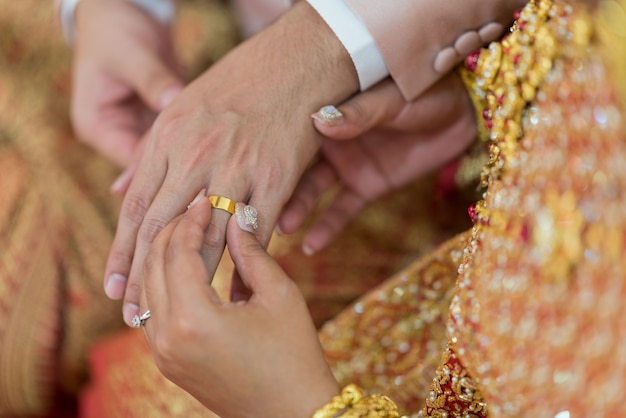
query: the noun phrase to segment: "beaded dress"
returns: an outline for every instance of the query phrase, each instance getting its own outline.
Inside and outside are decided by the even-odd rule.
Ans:
[[[355,382],[373,392],[385,393],[395,401],[402,413],[417,417],[626,417],[623,393],[626,383],[626,285],[626,162],[626,147],[623,110],[626,21],[626,1],[601,1],[592,13],[581,4],[540,0],[531,2],[520,12],[510,33],[502,40],[467,58],[465,77],[489,144],[490,160],[483,170],[484,198],[469,209],[474,227],[364,299],[325,328],[321,334],[336,373],[344,383]],[[438,326],[443,314],[447,321],[445,344],[440,362],[437,354],[443,341]]]

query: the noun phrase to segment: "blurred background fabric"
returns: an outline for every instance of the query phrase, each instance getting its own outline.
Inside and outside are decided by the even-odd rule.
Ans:
[[[104,266],[114,232],[121,198],[111,195],[107,189],[121,171],[74,138],[68,114],[71,85],[71,51],[62,40],[51,0],[0,0],[0,417],[69,417],[77,414],[76,396],[89,382],[89,355],[95,368],[107,366],[107,359],[126,356],[135,351],[147,352],[141,331],[127,330],[121,320],[121,305],[106,298],[102,289]],[[316,324],[321,325],[357,297],[382,282],[395,271],[469,226],[466,197],[455,192],[451,180],[436,173],[368,208],[328,249],[312,257],[304,256],[299,245],[303,233],[273,238],[270,249],[290,276],[298,282],[307,299]],[[174,31],[178,51],[192,78],[234,46],[240,39],[227,3],[214,0],[184,1]],[[226,256],[217,273],[216,284],[225,295],[232,266]],[[123,387],[101,389],[96,396],[123,396]],[[150,357],[145,356],[145,367],[154,367]]]

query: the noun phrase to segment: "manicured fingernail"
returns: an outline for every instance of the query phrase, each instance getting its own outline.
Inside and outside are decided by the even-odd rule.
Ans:
[[[302,248],[303,252],[306,256],[311,256],[315,254],[315,252],[311,247],[306,244],[303,244]]]
[[[278,224],[277,226],[276,224],[275,229],[275,233],[280,236],[280,235],[284,235],[284,233]]]
[[[344,123],[344,119],[343,115],[334,105],[328,105],[323,107],[317,112],[311,115],[313,119],[325,125],[330,126],[339,126]]]
[[[132,175],[132,170],[126,169],[128,170],[126,170],[120,174],[110,187],[110,192],[114,194],[121,194],[124,187],[127,183],[128,181],[128,177]]]
[[[235,213],[238,224],[241,229],[251,233],[258,228],[258,214],[257,210],[253,207],[242,203],[237,203],[235,207]]]
[[[115,300],[121,299],[123,296],[125,291],[127,280],[122,274],[112,273],[108,278],[105,284],[105,292],[108,297]]]
[[[123,310],[123,316],[125,323],[129,325],[130,326],[132,326],[132,321],[135,316],[139,314],[139,306],[136,305],[131,303],[128,303],[124,305]]]
[[[161,96],[160,101],[161,109],[163,109],[169,105],[181,91],[183,87],[177,86],[176,87],[172,87],[166,90]]]
[[[190,203],[187,207],[187,211],[188,210],[196,204],[203,198],[206,197],[206,189],[202,189]]]

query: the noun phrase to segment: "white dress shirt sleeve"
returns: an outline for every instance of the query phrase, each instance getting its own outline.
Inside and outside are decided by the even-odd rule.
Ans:
[[[354,64],[359,80],[361,90],[365,90],[387,77],[389,73],[383,57],[370,32],[344,0],[306,0],[313,7],[335,34],[349,54]]]

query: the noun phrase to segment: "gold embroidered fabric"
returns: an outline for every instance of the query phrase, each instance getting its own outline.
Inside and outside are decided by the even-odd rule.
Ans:
[[[321,329],[320,338],[333,372],[341,385],[356,383],[368,394],[383,393],[391,397],[398,404],[401,413],[420,410],[424,406],[424,402],[447,340],[446,331],[447,314],[454,287],[457,269],[462,257],[463,246],[467,240],[467,235],[463,234],[450,240],[437,250],[404,270],[364,297]]]
[[[61,385],[68,390],[75,389],[85,378],[87,347],[91,341],[121,326],[118,317],[111,315],[119,306],[102,298],[101,274],[104,264],[102,255],[110,244],[116,203],[102,186],[115,178],[115,170],[77,144],[67,140],[69,131],[66,116],[62,109],[68,106],[69,74],[67,64],[67,50],[49,34],[55,30],[51,16],[52,2],[19,1],[7,8],[5,2],[0,3],[0,136],[0,289],[0,416],[44,413],[50,406],[55,387]]]
[[[528,5],[510,36],[498,47],[491,47],[483,56],[492,67],[477,77],[477,84],[484,88],[491,118],[491,162],[483,178],[488,187],[484,200],[477,205],[472,237],[467,246],[450,312],[451,343],[463,368],[458,372],[470,375],[468,395],[485,397],[488,415],[502,417],[535,416],[624,416],[626,408],[620,395],[626,373],[621,331],[626,328],[624,304],[624,252],[626,172],[621,162],[626,156],[622,102],[618,94],[624,82],[611,77],[603,54],[611,46],[598,43],[594,28],[606,28],[605,15],[590,16],[583,7],[562,2],[536,1]],[[439,417],[446,409],[429,405],[422,414]],[[447,416],[481,415],[469,408]],[[624,2],[612,2],[612,7],[624,13]],[[464,392],[455,393],[454,399],[462,398]]]
[[[484,123],[488,125],[491,158],[482,177],[488,193],[470,212],[476,222],[463,248],[463,257],[449,313],[449,342],[420,412],[394,393],[397,389],[392,385],[376,388],[377,392],[390,394],[403,413],[418,417],[565,417],[576,416],[613,417],[626,415],[622,394],[626,380],[626,365],[623,339],[626,328],[625,287],[626,185],[626,149],[623,104],[623,70],[626,59],[624,44],[626,17],[626,1],[600,1],[600,12],[589,13],[584,6],[566,2],[532,1],[521,13],[511,33],[503,42],[493,44],[481,53],[474,86],[485,101]],[[395,367],[393,348],[360,353],[359,361],[380,362],[379,370],[367,372],[374,382]],[[369,321],[382,324],[381,330],[400,318],[387,311]],[[370,300],[351,315],[354,319],[377,306]],[[347,331],[336,324],[329,324],[339,341],[342,331],[350,337],[354,326]],[[347,343],[340,352],[347,355],[360,349]],[[333,365],[338,375],[348,374],[343,368]],[[354,381],[368,380],[358,375]]]

